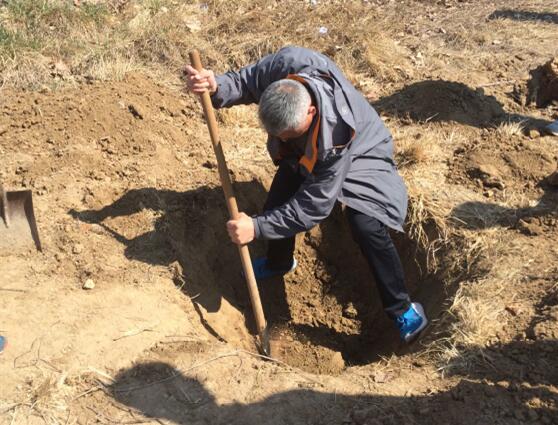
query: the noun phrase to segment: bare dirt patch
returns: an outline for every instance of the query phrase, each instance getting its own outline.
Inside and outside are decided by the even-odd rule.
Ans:
[[[259,2],[237,4],[213,2],[205,7],[160,2],[115,4],[105,47],[97,46],[98,32],[83,32],[78,39],[96,52],[63,58],[68,67],[47,56],[71,41],[70,21],[55,13],[38,22],[50,41],[46,47],[20,47],[25,54],[2,62],[0,117],[0,177],[7,186],[32,188],[44,252],[0,252],[0,331],[11,342],[0,358],[0,421],[11,424],[146,423],[276,424],[293,423],[348,424],[553,423],[556,411],[556,266],[558,225],[555,138],[531,131],[556,118],[556,105],[519,102],[514,86],[526,88],[530,73],[555,54],[556,23],[546,18],[550,2],[536,7],[522,2],[379,2],[354,5],[338,14],[330,13],[335,3],[272,5]],[[368,270],[350,236],[340,207],[319,227],[299,237],[296,252],[300,268],[284,278],[259,283],[265,310],[273,330],[276,361],[264,361],[255,353],[251,313],[237,255],[224,230],[226,212],[207,133],[197,101],[172,86],[189,47],[202,45],[207,62],[221,69],[246,63],[282,44],[300,40],[333,56],[381,111],[396,139],[399,165],[411,195],[407,235],[395,235],[413,297],[424,304],[432,323],[420,341],[409,347],[400,345],[392,323],[384,317]],[[273,173],[252,108],[239,108],[219,114],[225,148],[241,209],[250,214],[259,212]],[[24,29],[24,21],[1,23],[0,36]],[[55,17],[66,35],[59,45],[49,27]],[[291,19],[296,25],[279,29],[267,23]],[[28,82],[39,91],[7,89]],[[251,245],[252,255],[263,254],[264,244]],[[367,33],[357,17],[366,16]],[[91,280],[94,289],[81,289]]]

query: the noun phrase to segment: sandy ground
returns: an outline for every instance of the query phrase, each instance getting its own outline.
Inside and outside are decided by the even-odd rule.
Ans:
[[[259,283],[265,312],[274,332],[274,361],[265,361],[256,354],[250,308],[235,248],[228,242],[224,226],[226,212],[208,136],[197,100],[139,73],[130,73],[123,82],[82,84],[58,91],[20,92],[5,90],[0,107],[2,178],[6,188],[32,188],[43,251],[24,244],[0,251],[0,330],[11,342],[0,358],[0,422],[8,424],[63,423],[276,424],[487,424],[558,423],[558,309],[557,282],[558,192],[548,178],[556,169],[558,138],[540,135],[541,126],[558,116],[555,104],[541,109],[520,103],[528,89],[529,72],[556,54],[557,23],[551,19],[490,19],[471,2],[431,2],[417,10],[400,42],[413,53],[412,75],[399,87],[382,88],[361,82],[373,104],[383,113],[403,155],[409,146],[423,145],[417,164],[400,162],[414,205],[429,201],[438,207],[450,231],[447,236],[426,217],[421,222],[431,239],[448,238],[434,253],[411,236],[395,235],[414,298],[422,302],[433,322],[420,342],[407,347],[399,343],[392,324],[383,317],[370,274],[350,236],[340,207],[322,225],[297,239],[298,270],[283,279]],[[220,115],[223,139],[240,207],[249,214],[259,211],[274,172],[251,108]],[[484,341],[472,343],[448,363],[440,362],[438,342],[448,337],[453,312],[446,313],[456,296],[476,284],[493,285],[488,302],[497,305]],[[468,59],[446,37],[456,16],[460,22],[478,22],[493,40]],[[253,255],[264,253],[264,244],[257,242],[251,248]],[[522,121],[523,130],[511,124]]]

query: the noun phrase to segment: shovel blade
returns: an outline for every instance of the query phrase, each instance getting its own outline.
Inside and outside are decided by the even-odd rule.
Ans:
[[[259,339],[257,342],[257,347],[259,352],[262,356],[271,357],[271,347],[269,333],[267,326],[262,330],[260,331],[259,335]]]
[[[0,196],[0,210],[2,213],[2,222],[0,222],[0,250],[11,252],[16,248],[21,248],[34,244],[37,250],[41,251],[42,249],[33,208],[32,192],[29,190],[19,190],[17,191],[2,191],[2,196]]]

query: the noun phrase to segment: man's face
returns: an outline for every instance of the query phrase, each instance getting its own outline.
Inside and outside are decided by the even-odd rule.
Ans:
[[[300,137],[307,132],[311,125],[314,117],[316,114],[316,110],[315,106],[311,105],[309,107],[303,123],[299,128],[286,130],[276,136],[283,142]]]

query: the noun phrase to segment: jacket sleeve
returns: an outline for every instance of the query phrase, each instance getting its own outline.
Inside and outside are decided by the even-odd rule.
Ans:
[[[240,69],[239,71],[230,71],[215,78],[217,82],[217,91],[211,96],[211,100],[215,108],[226,108],[236,105],[248,105],[254,103],[258,103],[262,94],[269,84],[273,82],[272,78],[277,72],[273,70],[274,55],[270,55],[264,57],[257,62]],[[280,76],[276,79],[284,78]]]
[[[288,46],[273,54],[267,55],[255,63],[242,68],[238,71],[230,71],[216,77],[218,89],[211,97],[214,108],[230,107],[235,105],[259,103],[262,92],[273,82],[285,78],[290,74],[296,73],[306,70],[314,70],[325,73],[327,63],[324,57],[316,52],[303,48],[292,46]]]
[[[256,238],[265,239],[277,239],[291,237],[297,233],[311,229],[329,215],[338,197],[351,163],[350,154],[346,148],[341,153],[333,152],[323,161],[318,162],[314,168],[313,173],[308,176],[294,196],[285,204],[253,218]]]

